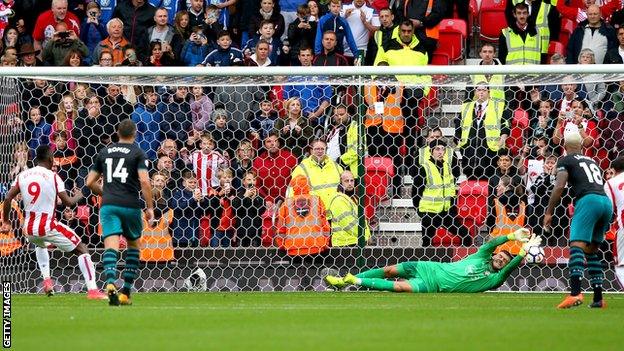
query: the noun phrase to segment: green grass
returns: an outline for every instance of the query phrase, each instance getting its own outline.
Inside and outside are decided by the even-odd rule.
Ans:
[[[106,301],[87,301],[84,295],[60,294],[50,298],[40,295],[13,295],[13,347],[17,350],[94,350],[127,351],[150,350],[455,350],[595,350],[622,350],[624,339],[622,320],[624,309],[624,295],[607,295],[609,306],[606,310],[590,310],[584,305],[572,310],[557,310],[553,307],[561,300],[563,294],[425,294],[357,293],[219,293],[133,294],[134,305],[127,307],[109,307]]]

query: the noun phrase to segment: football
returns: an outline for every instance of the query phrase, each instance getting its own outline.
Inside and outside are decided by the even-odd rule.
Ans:
[[[538,264],[542,262],[543,262],[545,254],[543,248],[540,246],[532,246],[528,249],[526,257],[525,258],[526,263],[531,264]]]

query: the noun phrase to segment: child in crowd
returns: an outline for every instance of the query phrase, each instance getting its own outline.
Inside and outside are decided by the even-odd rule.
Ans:
[[[214,50],[207,55],[202,63],[205,66],[221,66],[219,67],[242,65],[244,57],[242,51],[236,48],[232,47],[232,42],[231,35],[226,31],[221,31],[217,37],[217,42],[218,48]]]
[[[203,196],[208,195],[211,189],[220,186],[218,171],[229,166],[229,162],[222,154],[215,150],[215,143],[212,137],[209,133],[203,133],[200,139],[200,150],[194,152],[191,156],[192,168],[196,175],[199,182],[199,188]]]
[[[248,171],[244,174],[243,181],[243,186],[237,191],[236,196],[232,200],[232,204],[236,217],[237,223],[236,228],[236,235],[241,247],[260,246],[261,242],[262,228],[262,216],[266,209],[265,201],[259,192],[256,186],[256,174],[252,171]]]
[[[273,37],[275,32],[274,25],[270,20],[263,20],[260,25],[259,33],[247,41],[243,49],[244,57],[249,57],[255,53],[256,44],[262,39],[269,43],[269,59],[271,62],[271,66],[278,65],[283,56],[282,53],[287,53],[288,49],[284,47],[280,39]]]
[[[26,131],[26,138],[29,149],[30,158],[33,159],[36,148],[42,145],[48,145],[50,140],[51,130],[52,126],[45,121],[41,114],[41,109],[37,106],[32,106],[28,112],[29,120],[25,123]]]
[[[213,113],[213,120],[214,124],[211,130],[211,134],[217,149],[222,152],[224,156],[230,160],[234,157],[234,153],[240,141],[245,140],[245,134],[242,130],[238,128],[237,124],[230,121],[231,117],[225,109],[221,108],[216,108]]]
[[[232,185],[233,173],[230,168],[218,170],[219,186],[212,190],[210,196],[212,199],[211,204],[218,198],[219,205],[216,209],[215,216],[211,217],[211,223],[212,235],[210,241],[210,247],[229,247],[232,243],[237,241],[235,227],[235,219],[233,209],[231,205],[236,193]]]
[[[201,191],[198,187],[198,183],[195,175],[189,172],[184,176],[181,189],[176,189],[169,201],[169,208],[174,209],[174,217],[171,226],[173,241],[173,245],[177,247],[195,247],[199,245],[198,233],[200,225],[200,218],[204,215],[204,210],[208,205],[208,200],[203,196]]]
[[[278,117],[277,111],[274,110],[272,103],[267,99],[263,99],[259,104],[259,109],[254,114],[250,116],[250,133],[253,138],[260,140],[264,140],[274,128],[275,122]]]
[[[210,51],[209,42],[207,38],[203,32],[201,27],[194,27],[189,39],[185,43],[182,49],[181,54],[180,60],[184,65],[189,66],[194,66],[201,65],[203,60],[207,56]]]
[[[53,155],[54,159],[54,164],[57,168],[57,172],[62,179],[64,179],[66,189],[72,189],[74,186],[74,180],[78,177],[79,160],[74,151],[68,147],[68,140],[67,133],[64,131],[54,132],[53,137],[55,147]]]

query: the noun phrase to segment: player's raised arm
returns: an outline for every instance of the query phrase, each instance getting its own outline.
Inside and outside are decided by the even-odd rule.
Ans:
[[[11,209],[11,204],[13,200],[20,192],[19,188],[16,183],[10,189],[7,193],[3,203],[2,209],[2,213],[3,223],[0,223],[0,232],[5,233],[11,230],[11,224],[9,218],[10,213]]]
[[[82,193],[78,188],[74,192],[73,196],[69,196],[66,191],[59,192],[58,195],[62,202],[64,206],[72,206],[76,205],[79,201],[83,199],[84,197]]]
[[[528,241],[531,235],[529,230],[525,228],[521,228],[506,236],[502,236],[496,237],[490,240],[484,244],[479,248],[478,252],[479,256],[490,257],[497,247],[511,240],[515,240],[524,242]]]
[[[150,178],[147,169],[139,169],[138,172],[139,179],[141,190],[141,192],[146,204],[146,211],[147,219],[148,223],[151,223],[154,218],[153,205],[153,200],[151,186]]]
[[[87,187],[93,192],[93,194],[100,196],[103,194],[102,183],[101,185],[100,178],[101,174],[97,171],[91,170],[88,175],[86,182]]]

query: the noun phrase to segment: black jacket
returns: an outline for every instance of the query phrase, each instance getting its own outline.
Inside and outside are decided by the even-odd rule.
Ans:
[[[155,24],[154,19],[156,8],[147,1],[141,6],[135,9],[131,0],[123,0],[118,3],[113,12],[112,18],[118,17],[124,24],[124,37],[137,48],[138,58],[143,59],[148,55],[146,46],[144,40],[147,35],[147,29]]]

